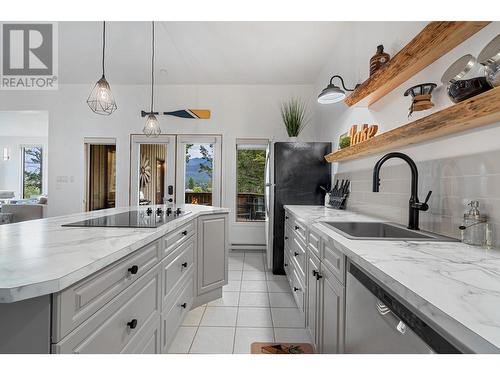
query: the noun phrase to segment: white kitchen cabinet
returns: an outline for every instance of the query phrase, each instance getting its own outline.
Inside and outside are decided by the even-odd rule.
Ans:
[[[307,327],[314,346],[317,351],[319,350],[319,312],[318,307],[320,295],[319,296],[320,290],[319,286],[320,260],[310,253],[308,258],[307,275],[307,292],[306,303]]]
[[[319,325],[320,337],[319,349],[321,353],[332,354],[343,353],[344,339],[344,310],[344,296],[345,294],[344,287],[334,275],[322,263],[321,272],[321,289],[319,301],[320,301]]]
[[[227,252],[228,222],[226,213],[219,215],[211,215],[198,218],[198,237],[197,294],[201,295],[222,287],[223,285],[227,284],[228,274]]]

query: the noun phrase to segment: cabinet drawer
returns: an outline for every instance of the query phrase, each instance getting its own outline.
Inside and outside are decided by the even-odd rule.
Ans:
[[[60,353],[120,353],[127,350],[128,345],[136,337],[141,337],[153,325],[157,324],[160,318],[160,276],[158,265],[120,294],[61,341],[54,345],[55,352]]]
[[[95,313],[122,291],[128,287],[159,262],[160,257],[159,242],[155,241],[131,254],[124,259],[109,266],[59,293],[54,294],[53,333],[54,340],[58,341]]]
[[[170,232],[163,237],[163,257],[167,257],[170,253],[196,233],[196,223],[194,219],[184,225]]]
[[[304,304],[305,292],[304,285],[300,280],[297,274],[297,272],[293,272],[292,274],[291,281],[291,288],[292,294],[294,298],[298,308],[303,314],[304,312]]]
[[[170,255],[162,262],[162,267],[163,277],[162,281],[163,285],[162,289],[163,307],[164,309],[169,308],[167,300],[170,299],[169,297],[176,294],[176,292],[181,286],[185,279],[185,275],[191,274],[194,269],[195,250],[196,238],[193,236],[183,244]]]
[[[158,315],[158,319],[156,319],[146,328],[139,334],[135,336],[121,353],[128,354],[161,354],[160,343],[161,343],[160,336],[160,318]]]
[[[302,222],[295,218],[294,217],[292,224],[292,229],[297,236],[305,243],[306,243],[307,239],[307,229],[306,225]]]
[[[339,250],[335,241],[331,239],[324,238],[321,242],[323,257],[322,263],[327,266],[332,273],[337,277],[341,284],[344,284],[345,276],[345,257],[343,253]]]
[[[313,230],[310,227],[308,235],[308,249],[318,258],[322,257],[321,256],[320,252],[321,244],[321,236]]]
[[[163,354],[167,352],[169,347],[185,317],[192,307],[194,296],[194,289],[193,272],[190,272],[188,281],[182,290],[181,290],[170,309],[162,314],[161,324],[162,334],[162,341],[161,346]]]
[[[293,262],[294,260],[296,264],[297,271],[302,280],[305,278],[306,262],[306,249],[305,245],[302,241],[298,236],[293,236],[293,244],[290,250],[290,257]]]

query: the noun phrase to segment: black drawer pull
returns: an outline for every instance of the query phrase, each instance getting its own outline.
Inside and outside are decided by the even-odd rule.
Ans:
[[[185,231],[181,232],[182,235],[187,236],[188,233],[186,229]]]
[[[285,263],[284,266],[287,267],[288,267],[288,263]]]
[[[184,303],[180,305],[181,307],[185,309],[186,307],[187,309],[187,303]]]
[[[313,270],[312,273],[313,276],[317,276],[319,273],[319,271],[315,270]]]
[[[127,323],[127,326],[131,328],[129,329],[134,329],[136,328],[138,323],[137,319],[132,319],[131,321]]]
[[[129,273],[134,275],[137,274],[138,270],[138,266],[136,265],[133,266],[129,268],[128,267],[128,271]]]
[[[321,280],[319,279],[323,278],[323,274],[322,276],[318,271],[315,276],[316,276],[316,280]]]
[[[287,216],[285,216],[285,219],[288,220],[290,218]]]
[[[181,264],[182,269],[183,268],[187,268],[188,264],[189,263],[185,262]]]
[[[286,236],[283,238],[286,240],[288,240],[288,237]]]
[[[301,288],[293,287],[294,292],[301,290],[299,289]]]
[[[294,256],[296,257],[300,254],[298,252],[294,252]]]
[[[301,228],[299,226],[295,226],[295,230],[299,230]]]

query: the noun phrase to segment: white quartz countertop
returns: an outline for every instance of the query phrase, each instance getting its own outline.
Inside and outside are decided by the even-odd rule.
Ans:
[[[407,304],[416,313],[435,329],[465,352],[500,352],[500,251],[496,249],[488,250],[456,242],[387,241],[381,240],[350,240],[321,222],[328,221],[385,221],[385,220],[349,211],[335,210],[321,206],[301,206],[291,205],[285,207],[301,220],[336,241],[346,256],[365,270]]]
[[[135,207],[117,208],[4,225],[0,225],[0,303],[8,303],[44,295],[60,291],[118,260],[200,215],[228,213],[228,209],[224,208],[192,205],[179,206],[190,213],[156,228],[64,227],[60,225],[92,218],[124,212],[139,208]]]

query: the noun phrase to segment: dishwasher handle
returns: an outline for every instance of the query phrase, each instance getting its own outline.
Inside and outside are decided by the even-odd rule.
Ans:
[[[390,326],[394,326],[397,332],[403,335],[407,332],[407,327],[405,323],[401,320],[383,303],[379,300],[377,298],[376,307],[380,315],[388,322]]]

